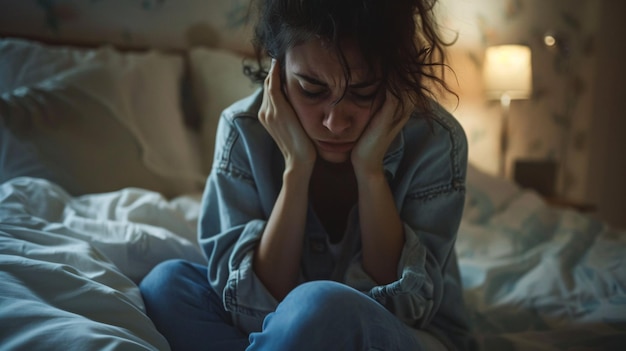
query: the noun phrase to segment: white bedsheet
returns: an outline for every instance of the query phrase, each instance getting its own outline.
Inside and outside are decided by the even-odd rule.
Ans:
[[[25,178],[17,178],[0,186],[0,298],[0,350],[105,350],[169,350],[168,345],[144,313],[144,306],[136,283],[157,263],[168,258],[183,257],[200,263],[204,260],[195,242],[195,237],[198,208],[198,197],[183,197],[169,201],[152,192],[136,189],[126,189],[119,192],[71,198],[60,188],[44,180]]]
[[[196,228],[200,198],[199,194],[168,200],[153,192],[136,189],[72,198],[62,189],[44,180],[28,178],[17,178],[0,185],[0,342],[0,350],[67,349],[69,344],[74,349],[169,350],[166,342],[143,312],[144,308],[136,283],[157,263],[167,259],[183,257],[196,262],[205,262],[196,244]],[[619,350],[626,342],[626,233],[616,231],[588,215],[546,206],[538,195],[471,169],[468,175],[467,203],[456,246],[465,290],[465,296],[479,345],[487,351],[530,350]]]
[[[615,230],[588,214],[547,206],[536,193],[521,189],[511,183],[488,176],[469,167],[466,212],[462,222],[456,245],[467,303],[471,308],[472,318],[478,339],[485,350],[626,350],[626,233]]]

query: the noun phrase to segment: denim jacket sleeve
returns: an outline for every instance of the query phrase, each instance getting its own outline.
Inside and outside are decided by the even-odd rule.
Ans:
[[[199,242],[208,260],[208,280],[217,293],[222,295],[225,308],[230,311],[236,325],[248,332],[259,330],[264,316],[275,309],[278,303],[266,289],[254,272],[252,265],[253,251],[263,232],[275,198],[272,192],[273,186],[266,175],[254,174],[252,162],[265,162],[273,157],[268,155],[272,148],[263,146],[271,145],[271,139],[258,123],[254,106],[259,95],[254,95],[239,102],[223,112],[218,125],[213,166],[203,195],[201,215],[199,221]],[[240,128],[246,128],[247,138],[242,138]],[[257,169],[270,169],[268,165]],[[250,140],[254,140],[256,145],[251,145]],[[270,195],[263,196],[264,191]]]
[[[359,256],[354,258],[346,273],[346,283],[366,293],[378,301],[407,324],[415,328],[435,330],[439,324],[447,324],[446,333],[450,336],[449,330],[457,328],[459,337],[451,343],[448,337],[441,337],[452,349],[463,347],[469,329],[461,295],[462,291],[454,249],[455,242],[463,211],[467,162],[467,142],[463,129],[451,115],[439,107],[430,128],[427,122],[418,118],[411,118],[400,136],[402,146],[398,148],[398,155],[388,154],[389,159],[386,165],[390,178],[389,182],[404,226],[405,242],[398,267],[398,280],[389,284],[380,286],[363,270]]]

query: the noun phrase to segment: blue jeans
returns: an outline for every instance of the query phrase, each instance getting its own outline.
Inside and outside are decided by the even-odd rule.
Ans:
[[[191,350],[234,351],[243,350],[253,351],[258,350],[276,351],[287,350],[339,350],[386,350],[445,350],[442,344],[428,333],[410,329],[377,302],[362,293],[343,284],[330,281],[313,281],[298,286],[279,304],[276,310],[265,318],[262,331],[246,335],[234,326],[229,312],[225,311],[220,297],[213,290],[207,280],[207,269],[203,266],[180,260],[172,260],[160,264],[145,277],[140,286],[148,314],[158,329],[166,338],[174,351]]]

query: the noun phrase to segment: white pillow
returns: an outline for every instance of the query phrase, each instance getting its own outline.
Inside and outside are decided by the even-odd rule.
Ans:
[[[181,108],[180,84],[183,72],[183,60],[180,56],[153,51],[147,52],[121,53],[108,46],[91,50],[66,47],[55,47],[17,39],[0,40],[0,172],[0,182],[18,176],[42,177],[57,182],[74,195],[115,190],[132,186],[158,191],[168,196],[201,191],[205,178],[201,165],[198,147],[198,134],[186,129]]]
[[[189,65],[191,76],[191,82],[194,98],[197,104],[197,108],[201,115],[201,140],[204,170],[209,173],[212,165],[217,124],[223,110],[233,103],[253,93],[259,86],[253,83],[243,72],[243,63],[244,57],[232,52],[219,49],[213,49],[202,47],[198,47],[191,50],[189,56]]]

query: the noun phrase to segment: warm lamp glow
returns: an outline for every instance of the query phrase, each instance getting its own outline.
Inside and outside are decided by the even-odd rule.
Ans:
[[[508,116],[511,100],[516,99],[526,99],[530,97],[532,88],[531,52],[529,47],[521,45],[501,45],[497,46],[488,47],[486,51],[483,72],[483,76],[486,95],[488,99],[496,99],[500,100],[502,108],[502,120],[500,140],[500,175],[506,178],[506,170],[508,146]]]
[[[486,94],[489,99],[500,99],[503,103],[508,102],[512,99],[529,99],[532,89],[531,52],[529,47],[521,45],[501,45],[497,46],[488,47],[486,51],[484,67],[484,81]]]

